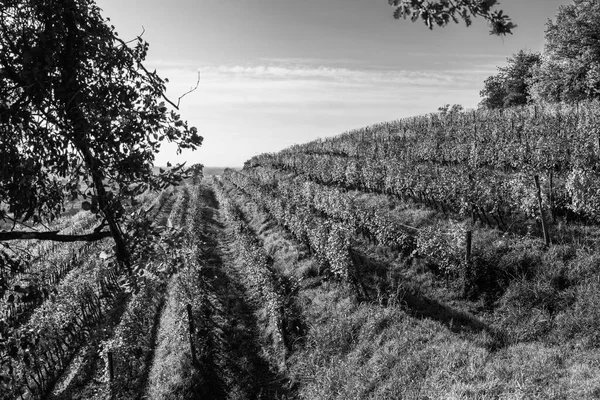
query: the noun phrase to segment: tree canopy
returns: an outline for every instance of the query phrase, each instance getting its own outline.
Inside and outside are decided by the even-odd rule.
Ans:
[[[527,104],[530,100],[531,96],[529,92],[530,88],[530,82],[535,68],[541,61],[541,55],[538,53],[532,53],[522,50],[507,59],[507,66],[503,67],[498,67],[499,73],[488,78],[484,81],[484,88],[480,93],[483,99],[480,105],[486,108],[494,109]]]
[[[84,208],[98,215],[98,226],[81,240],[94,240],[110,234],[115,240],[118,260],[126,264],[130,263],[126,237],[122,224],[125,219],[122,202],[146,189],[163,187],[181,181],[183,166],[178,166],[157,177],[151,172],[155,154],[165,140],[176,143],[178,149],[196,149],[203,142],[195,127],[190,127],[174,109],[177,105],[165,96],[165,80],[143,66],[149,45],[140,37],[128,42],[121,40],[92,0],[5,0],[0,3],[0,168],[0,219],[12,222],[12,232],[0,232],[0,240],[27,238],[62,240],[56,232],[21,232],[17,229],[30,223],[48,223],[61,214],[66,201],[81,197],[85,198]]]
[[[600,98],[600,3],[593,0],[574,0],[572,4],[560,6],[555,20],[548,20],[545,36],[545,51],[540,65],[534,69],[534,75],[531,83],[532,92],[537,99],[549,101],[564,101],[571,102],[589,98]]]
[[[431,29],[435,26],[442,27],[448,25],[450,22],[459,23],[461,18],[467,26],[470,26],[474,17],[481,17],[485,19],[490,26],[490,34],[501,35],[512,34],[512,30],[517,27],[502,10],[492,10],[498,4],[497,0],[439,0],[435,1],[417,0],[388,0],[389,4],[395,7],[394,16],[396,19],[409,17],[414,22],[420,19]]]
[[[438,112],[442,115],[449,115],[451,116],[459,113],[464,111],[464,107],[462,105],[458,104],[446,104],[438,108]]]

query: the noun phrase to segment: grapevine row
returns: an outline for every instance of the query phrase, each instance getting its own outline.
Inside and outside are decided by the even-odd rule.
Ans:
[[[523,172],[507,174],[499,171],[483,169],[471,170],[468,166],[412,164],[401,161],[360,159],[312,154],[297,153],[292,156],[281,154],[266,156],[253,163],[254,167],[260,166],[291,172],[297,175],[302,175],[321,184],[351,190],[358,190],[383,194],[392,194],[402,199],[408,198],[447,213],[452,212],[464,217],[476,216],[485,224],[505,228],[509,222],[508,217],[521,215],[536,216],[537,204],[534,175]],[[541,177],[541,181],[548,195],[543,198],[544,206],[557,211],[568,209],[577,212],[585,212],[600,217],[600,213],[594,209],[592,201],[600,202],[600,194],[590,196],[590,187],[585,184],[600,185],[600,179],[590,174],[583,176],[581,171],[577,170],[563,177],[550,174]]]
[[[406,252],[409,252],[414,249],[414,235],[418,229],[403,224],[391,215],[388,208],[370,206],[359,200],[356,193],[342,190],[338,188],[321,185],[299,176],[291,177],[263,168],[253,168],[242,172],[234,171],[230,172],[235,180],[246,186],[252,184],[270,188],[274,195],[294,204],[302,204],[307,206],[315,213],[319,213],[346,225],[355,233],[361,234],[374,243],[394,247]]]
[[[271,198],[284,204],[292,204],[308,216],[307,220],[313,219],[314,215],[320,215],[344,225],[351,234],[361,234],[377,244],[393,247],[407,254],[417,255],[438,266],[439,270],[447,274],[455,273],[464,260],[464,243],[467,227],[464,223],[449,221],[442,227],[436,224],[418,228],[407,226],[385,210],[389,209],[387,204],[383,206],[378,202],[376,206],[360,200],[357,194],[317,184],[301,177],[289,177],[275,171],[262,168],[253,168],[241,171],[227,170],[224,176],[225,185],[229,180],[240,191],[248,193],[250,198]],[[302,209],[303,204],[306,208]]]
[[[88,256],[89,252],[98,248],[98,242],[89,242],[82,245],[75,243],[67,243],[60,246],[55,244],[42,246],[44,256],[30,265],[25,272],[16,273],[11,276],[6,273],[2,278],[13,288],[12,292],[0,298],[0,309],[5,310],[4,317],[4,322],[15,329],[17,325],[30,315],[32,310],[53,293],[55,294],[57,286],[67,273],[81,264],[84,258]],[[77,219],[82,222],[68,229],[70,234],[82,233],[90,227],[94,221],[93,217]],[[167,193],[163,192],[150,203],[150,207],[155,209],[156,213],[160,212],[168,197]]]
[[[95,257],[90,259],[68,275],[56,291],[56,296],[50,298],[35,310],[28,322],[10,334],[0,358],[3,378],[2,387],[3,398],[9,399],[18,397],[24,394],[28,396],[40,397],[49,389],[52,383],[66,367],[68,362],[78,349],[86,340],[87,336],[102,318],[102,314],[113,307],[121,289],[118,280],[121,275],[114,264],[105,263]],[[109,247],[106,239],[102,247]]]
[[[275,154],[265,154],[254,157],[246,163],[246,167],[264,166],[291,171],[323,184],[408,197],[446,212],[453,212],[465,217],[473,215],[486,224],[506,228],[512,213],[532,217],[536,212],[536,193],[533,177],[540,176],[544,190],[544,207],[561,214],[577,213],[591,221],[600,221],[600,146],[600,132],[598,128],[598,102],[571,106],[534,106],[501,111],[483,111],[416,117],[345,134],[332,138],[295,146]]]
[[[154,334],[156,330],[164,300],[164,295],[170,276],[157,275],[145,280],[137,292],[133,294],[127,305],[125,312],[111,339],[103,344],[103,353],[107,359],[109,351],[112,355],[113,367],[116,372],[112,383],[114,392],[118,393],[119,398],[130,398],[144,389],[143,385],[150,369],[150,363],[154,348]],[[184,219],[189,201],[189,189],[185,186],[176,199],[167,218],[174,225],[179,226]],[[145,275],[156,273],[155,269],[159,263],[171,261],[154,259],[146,267]]]
[[[318,260],[324,265],[329,266],[334,275],[344,280],[349,279],[351,263],[350,250],[350,242],[351,232],[347,225],[313,214],[307,205],[293,203],[281,197],[276,196],[266,187],[259,185],[242,175],[234,171],[230,171],[224,175],[224,183],[230,182],[235,186],[249,194],[252,199],[264,209],[282,226],[286,228],[302,243],[306,244],[315,254]]]
[[[159,314],[164,302],[164,295],[170,276],[163,276],[158,275],[146,280],[128,302],[125,312],[111,339],[103,344],[103,352],[106,357],[109,351],[112,355],[113,367],[117,372],[112,383],[114,391],[124,398],[130,398],[144,389],[143,385],[149,371],[151,358],[154,347],[154,336],[159,320]],[[189,201],[189,189],[185,186],[176,199],[167,218],[175,225],[179,225],[184,219]],[[156,265],[146,265],[146,274],[153,274]],[[150,263],[170,262],[171,260],[154,260]]]
[[[272,270],[271,261],[258,240],[247,225],[241,211],[228,197],[223,187],[217,180],[213,186],[217,195],[217,199],[227,220],[233,228],[233,232],[235,236],[237,259],[244,267],[245,276],[248,281],[254,295],[267,307],[269,318],[269,325],[273,327],[276,334],[274,341],[276,346],[285,348],[286,344],[285,339],[283,313],[285,303],[281,292],[281,288],[276,275]]]
[[[293,146],[280,153],[287,154],[319,154],[372,159],[404,159],[413,163],[468,164],[475,169],[486,167],[506,172],[526,170],[540,172],[550,168],[557,172],[579,167],[596,171],[600,165],[599,101],[590,101],[572,105],[560,104],[541,104],[497,110],[480,110],[456,113],[438,113],[402,119],[355,130],[333,137]]]
[[[35,310],[27,322],[16,329],[9,326],[4,326],[6,334],[0,336],[0,387],[1,399],[12,399],[22,397],[42,397],[51,387],[53,383],[67,366],[69,361],[102,320],[104,315],[114,309],[123,296],[123,289],[120,283],[124,273],[116,263],[103,261],[94,257],[88,257],[79,267],[70,271],[56,289],[56,293]],[[98,244],[100,249],[109,252],[110,242],[106,238]]]
[[[207,371],[211,364],[204,361],[210,356],[210,346],[205,344],[211,340],[210,323],[208,315],[212,308],[207,296],[209,289],[200,272],[201,267],[198,258],[198,248],[204,238],[202,229],[206,223],[202,216],[200,187],[197,183],[190,187],[189,204],[186,216],[184,244],[187,249],[183,268],[175,275],[168,286],[166,303],[161,316],[157,336],[154,360],[149,376],[148,397],[155,399],[170,398],[173,392],[181,389],[180,374],[189,374],[193,387],[204,386],[204,375],[197,370]],[[189,321],[187,313],[187,304],[191,305],[193,326],[197,328],[193,339],[194,349],[198,349],[197,365],[193,364],[194,356],[190,350]],[[194,387],[187,390],[193,391]]]

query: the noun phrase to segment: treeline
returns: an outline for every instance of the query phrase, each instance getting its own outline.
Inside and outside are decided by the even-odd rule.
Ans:
[[[490,109],[503,108],[535,102],[560,102],[575,103],[580,101],[600,98],[600,43],[597,38],[600,33],[600,25],[596,22],[600,16],[600,2],[585,0],[574,0],[572,4],[559,6],[556,18],[547,22],[545,34],[545,47],[543,53],[533,52],[522,50],[507,59],[507,65],[498,68],[498,74],[491,76],[485,81],[481,95],[483,99],[479,106]]]

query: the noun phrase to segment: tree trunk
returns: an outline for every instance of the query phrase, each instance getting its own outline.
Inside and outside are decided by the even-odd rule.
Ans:
[[[113,205],[109,203],[103,181],[103,177],[98,162],[92,154],[86,142],[81,140],[81,148],[78,146],[83,153],[86,163],[90,169],[97,195],[99,208],[103,212],[107,222],[116,247],[116,256],[119,263],[127,269],[130,274],[132,272],[129,252],[124,239],[123,234],[117,221],[114,214],[114,209]]]
[[[62,74],[61,78],[63,89],[59,100],[63,105],[65,114],[71,125],[71,132],[65,134],[81,154],[92,178],[93,184],[97,195],[99,208],[104,214],[115,244],[117,259],[120,265],[125,267],[130,274],[132,272],[129,252],[115,214],[114,206],[109,202],[103,180],[103,175],[100,162],[90,150],[87,133],[93,131],[80,104],[80,98],[84,88],[77,73],[81,63],[79,50],[83,45],[83,39],[76,24],[75,17],[76,3],[72,1],[71,9],[67,10],[63,15],[65,28],[67,32],[67,39],[62,59]]]

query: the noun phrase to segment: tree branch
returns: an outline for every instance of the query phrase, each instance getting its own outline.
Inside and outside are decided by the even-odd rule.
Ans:
[[[121,41],[123,46],[125,46],[130,43],[137,41],[139,39],[144,35],[145,31],[145,28],[142,24],[142,33],[137,36],[135,36],[137,37],[126,42],[122,41]]]
[[[161,94],[164,100],[172,106],[177,110],[179,110],[180,102],[182,98],[189,94],[193,92],[198,88],[200,80],[200,73],[198,70],[198,77],[196,85],[178,98],[177,104],[176,104],[172,101],[163,93]],[[156,76],[156,73],[150,73],[142,63],[139,63],[139,66],[144,70],[146,74],[150,77]]]
[[[0,241],[37,239],[40,240],[48,240],[61,242],[96,241],[112,236],[110,231],[103,231],[80,235],[62,235],[57,233],[60,231],[40,232],[18,231],[13,231],[11,232],[0,232]]]
[[[160,94],[163,99],[177,110],[179,110],[180,102],[182,98],[189,94],[193,92],[198,88],[200,80],[200,73],[198,70],[198,77],[196,85],[187,92],[182,95],[178,98],[177,104],[168,98],[164,92]],[[149,78],[155,80],[155,79],[160,80],[160,79],[156,73],[156,70],[154,73],[150,73],[144,65],[139,61],[138,65],[146,74]],[[135,39],[131,41],[127,42],[120,38],[114,35],[114,39],[127,49],[130,50],[127,44],[131,42],[136,40],[141,39],[141,35]],[[142,35],[145,31],[145,28],[142,33]]]
[[[33,230],[37,230],[37,228],[28,225],[23,222],[16,220],[18,219],[12,218],[8,215],[4,213],[2,216],[2,219],[9,220],[7,221],[13,222],[13,230],[14,228],[14,227],[17,223],[25,227]]]
[[[179,110],[179,107],[181,99],[188,94],[192,93],[193,92],[198,88],[200,80],[200,73],[198,70],[197,74],[198,78],[197,77],[197,82],[195,86],[196,87],[191,88],[190,90],[179,97],[177,102],[177,106],[174,107],[178,110]],[[169,101],[173,106],[173,103],[171,102],[164,96],[165,100]]]

